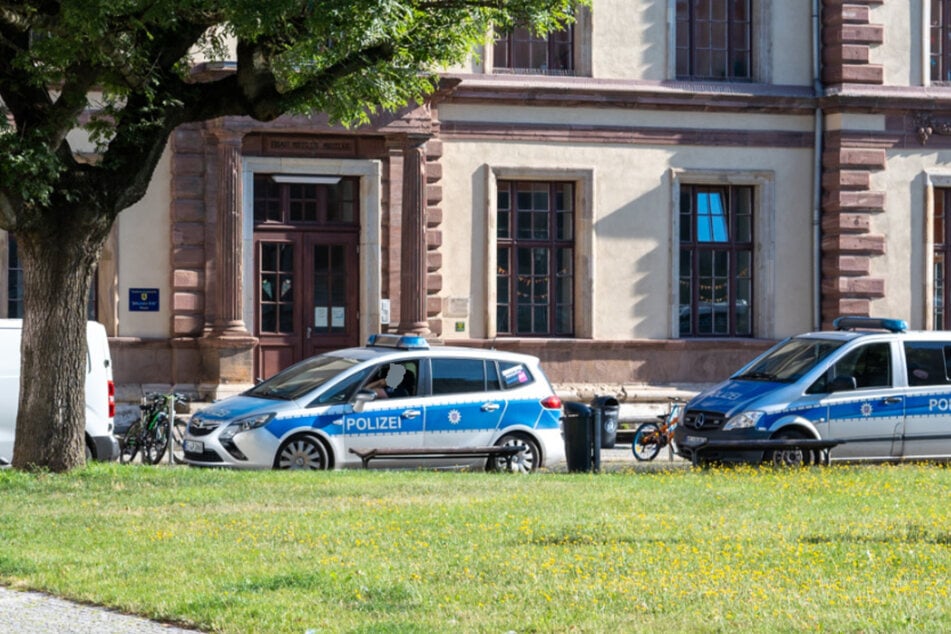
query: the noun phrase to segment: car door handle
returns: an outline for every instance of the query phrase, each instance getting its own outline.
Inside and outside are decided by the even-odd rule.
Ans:
[[[481,406],[481,411],[486,412],[492,412],[497,411],[500,407],[500,405],[496,403],[486,403]]]
[[[887,404],[895,404],[903,402],[901,397],[888,397],[884,399],[884,403]]]
[[[421,410],[409,409],[402,412],[401,417],[407,419],[412,419],[420,416]]]

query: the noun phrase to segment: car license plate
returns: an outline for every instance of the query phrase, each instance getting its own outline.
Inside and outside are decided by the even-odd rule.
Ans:
[[[691,436],[687,436],[685,440],[687,444],[703,444],[708,440],[704,437]]]
[[[202,453],[204,450],[202,441],[189,440],[185,440],[183,446],[185,452],[192,453]]]

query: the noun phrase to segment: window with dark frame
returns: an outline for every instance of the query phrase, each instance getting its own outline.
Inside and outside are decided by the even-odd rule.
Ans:
[[[522,336],[572,336],[574,332],[574,184],[569,182],[513,181],[499,181],[497,207],[497,301],[496,328],[499,335]]]
[[[497,35],[493,51],[493,72],[500,73],[571,75],[574,71],[573,50],[574,29],[572,25],[564,30],[552,32],[546,36],[538,36],[525,27],[517,27],[510,32]]]
[[[23,276],[23,271],[19,261],[17,245],[16,241],[11,234],[8,238],[8,257],[7,268],[8,272],[7,285],[7,312],[6,316],[9,318],[23,318],[23,287],[24,283]]]
[[[933,297],[932,312],[934,329],[943,330],[951,329],[951,312],[947,311],[945,305],[948,296],[949,270],[951,263],[951,225],[948,221],[948,215],[951,210],[951,188],[934,188],[934,210],[932,223],[933,249],[933,260],[932,283]]]
[[[752,31],[751,0],[676,0],[676,77],[680,79],[731,80],[752,80]]]
[[[255,174],[253,187],[254,215],[255,224],[297,225],[306,224],[341,224],[352,225],[358,222],[358,203],[359,177],[343,177],[339,178],[301,177],[298,182],[291,177],[283,182],[276,176],[268,174]],[[312,182],[322,180],[327,182]]]
[[[723,186],[683,185],[680,192],[679,332],[681,337],[752,337],[753,312],[753,188],[749,186]]]
[[[24,286],[23,271],[19,256],[17,244],[13,235],[7,234],[7,303],[6,318],[23,318],[24,306],[24,299],[23,294]],[[86,311],[88,320],[94,321],[98,320],[98,275],[94,273],[89,292]]]
[[[946,82],[951,81],[951,0],[931,0],[931,12],[929,29],[930,37],[930,80],[936,82]]]

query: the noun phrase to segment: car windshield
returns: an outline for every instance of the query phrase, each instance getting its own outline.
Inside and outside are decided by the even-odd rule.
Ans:
[[[284,400],[290,400],[295,399],[313,390],[357,364],[360,360],[329,355],[320,355],[303,361],[284,370],[246,392],[246,395],[260,398]]]
[[[844,341],[812,338],[794,338],[780,344],[768,352],[757,362],[735,377],[737,379],[793,383],[813,368],[819,362],[844,344]]]

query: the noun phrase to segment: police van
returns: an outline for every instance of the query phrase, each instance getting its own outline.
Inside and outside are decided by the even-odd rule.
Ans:
[[[89,321],[86,328],[87,356],[85,371],[85,440],[87,460],[112,461],[118,459],[119,447],[114,434],[114,420],[116,405],[111,358],[106,331],[102,324]],[[19,319],[0,319],[0,401],[4,406],[0,411],[0,466],[9,465],[12,461],[19,400],[22,328],[23,322]]]
[[[679,455],[704,461],[753,462],[772,460],[778,464],[809,464],[823,459],[855,461],[895,461],[951,458],[951,331],[910,331],[903,320],[843,316],[834,322],[835,330],[803,334],[782,341],[753,360],[727,380],[703,392],[688,402],[674,438]],[[818,449],[778,447],[777,439],[840,440],[825,456]]]
[[[224,399],[192,415],[184,439],[184,458],[189,465],[263,469],[323,469],[366,466],[360,456],[376,450],[390,452],[389,456],[374,461],[372,466],[480,466],[502,468],[501,457],[467,454],[473,448],[519,446],[525,449],[503,463],[505,467],[525,472],[565,460],[561,426],[562,406],[535,356],[448,346],[431,346],[419,336],[373,335],[366,346],[340,350],[312,357],[284,370],[242,394]]]

